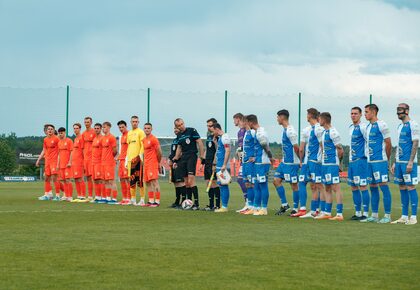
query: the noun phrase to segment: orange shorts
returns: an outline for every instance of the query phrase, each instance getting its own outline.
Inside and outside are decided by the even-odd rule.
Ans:
[[[72,169],[71,167],[68,167],[64,168],[60,168],[60,179],[63,180],[73,178],[73,174]]]
[[[48,162],[46,163],[45,164],[45,176],[57,175],[58,174],[57,167],[57,162]]]
[[[72,165],[73,173],[73,177],[77,179],[80,178],[82,178],[84,173],[83,168],[83,166],[81,165]]]
[[[103,165],[102,168],[103,180],[114,180],[115,178],[115,165]]]
[[[145,182],[149,182],[153,180],[157,180],[159,177],[159,165],[157,164],[147,164],[146,162],[144,169],[144,180]]]
[[[92,176],[94,180],[99,180],[103,179],[102,166],[101,164],[93,164],[92,167],[93,168],[92,172]]]
[[[125,166],[125,160],[121,160],[119,161],[118,174],[119,178],[129,178],[128,170]]]
[[[89,160],[84,160],[84,175],[87,176],[92,176],[93,174],[93,169],[92,160],[90,159],[91,160],[87,159]]]

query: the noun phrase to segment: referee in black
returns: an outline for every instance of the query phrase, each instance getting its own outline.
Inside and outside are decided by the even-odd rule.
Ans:
[[[176,198],[174,202],[170,207],[171,208],[180,208],[182,200],[181,199],[181,193],[186,191],[184,180],[184,177],[180,174],[178,169],[173,167],[173,160],[176,154],[177,149],[178,145],[178,139],[179,129],[175,127],[174,129],[174,133],[177,137],[173,139],[171,146],[170,154],[168,158],[169,159],[168,163],[171,168],[171,177],[170,175],[171,181],[175,187]]]
[[[209,199],[209,203],[204,210],[209,211],[220,208],[220,189],[217,184],[217,179],[215,176],[214,163],[215,165],[215,155],[217,150],[217,146],[218,136],[214,136],[214,130],[213,125],[217,123],[217,120],[214,118],[210,118],[207,122],[207,130],[208,128],[206,143],[206,149],[204,167],[204,179],[208,182],[213,178],[212,182],[209,189],[208,195]],[[216,207],[215,204],[215,199],[216,201]]]
[[[196,129],[185,126],[183,119],[177,118],[174,122],[175,127],[179,130],[178,139],[178,145],[175,157],[173,159],[173,163],[177,173],[181,174],[184,178],[186,189],[185,187],[185,192],[181,192],[184,200],[185,195],[187,199],[191,199],[194,195],[194,203],[193,210],[199,210],[199,197],[195,179],[197,162],[197,154],[199,149],[200,158],[202,163],[204,162],[204,146],[199,134]],[[196,149],[198,144],[198,150]]]

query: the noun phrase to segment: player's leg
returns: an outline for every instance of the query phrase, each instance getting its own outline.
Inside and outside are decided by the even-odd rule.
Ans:
[[[282,215],[291,209],[287,201],[287,199],[285,189],[282,182],[283,182],[284,176],[284,167],[285,167],[284,163],[281,163],[277,168],[275,173],[274,174],[273,184],[275,187],[281,203],[280,209],[274,214],[277,215]]]
[[[144,162],[140,160],[138,164],[138,173],[139,179],[137,185],[139,187],[140,199],[138,205],[143,207],[146,206],[145,199],[145,193],[146,189],[144,187],[145,184],[144,179]]]
[[[221,201],[222,205],[221,208],[217,209],[215,209],[214,213],[221,213],[228,212],[228,204],[230,196],[230,192],[229,187],[228,185],[220,185]]]
[[[306,209],[307,201],[307,183],[309,179],[308,178],[308,168],[307,164],[303,164],[301,170],[300,169],[298,188],[299,186],[299,196],[300,208],[297,214],[292,215],[292,217],[302,217],[307,215],[307,207]]]
[[[192,208],[192,210],[199,210],[199,194],[198,189],[196,185],[196,179],[195,174],[196,176],[197,160],[197,155],[192,155],[189,159],[187,163],[188,177],[188,184],[190,188],[191,192],[192,197],[193,195],[194,200],[194,204]]]
[[[336,208],[336,216],[335,216],[329,219],[331,220],[338,221],[342,221],[344,220],[343,215],[343,192],[342,194],[340,183],[336,183],[332,184],[332,191],[335,193],[336,197],[336,203],[337,201]]]
[[[139,173],[138,168],[135,167],[138,165],[133,165],[130,169],[130,189],[129,187],[130,193],[130,203],[133,205],[137,205],[136,194],[136,190],[137,184],[139,181]]]
[[[376,176],[378,176],[378,174],[374,173],[374,169],[372,163],[368,163],[367,166],[367,180],[369,185],[370,191],[371,211],[371,216],[370,216],[366,219],[361,220],[361,222],[377,222],[378,220],[379,202],[380,197],[379,196],[379,189],[378,184],[376,180]]]
[[[401,163],[395,163],[394,179],[394,183],[398,185],[399,187],[401,201],[402,209],[402,214],[400,218],[390,223],[393,224],[406,224],[408,220],[409,197],[409,195],[408,190],[403,178],[403,173],[401,169]]]
[[[388,164],[387,161],[376,164],[375,165],[380,175],[379,187],[383,194],[383,198],[384,212],[385,212],[384,217],[378,222],[381,223],[390,223],[391,221],[392,198],[388,183]]]
[[[238,183],[243,194],[245,204],[244,207],[236,211],[237,212],[239,213],[247,209],[247,186],[246,188],[243,172],[243,165],[241,162],[239,168],[238,172],[237,183]]]
[[[325,210],[315,217],[315,219],[319,220],[328,219],[332,217],[331,215],[332,209],[332,185],[330,184],[326,184],[325,187]]]
[[[293,204],[293,208],[290,214],[290,216],[297,214],[299,206],[300,199],[298,183],[298,174],[299,166],[297,165],[288,165],[287,168],[287,174],[289,175],[285,175],[286,179],[290,184],[292,190]]]
[[[411,203],[411,214],[410,218],[407,222],[407,225],[412,225],[417,224],[417,220],[418,198],[418,194],[416,188],[417,183],[418,185],[418,180],[417,163],[414,163],[413,168],[410,174],[406,175],[406,177],[410,179],[406,181],[408,191]]]
[[[270,167],[270,164],[265,164],[261,165],[260,170],[257,174],[257,178],[256,182],[257,182],[261,197],[261,209],[257,212],[253,214],[255,215],[268,215],[268,211],[267,209],[269,198],[268,179],[268,175]]]

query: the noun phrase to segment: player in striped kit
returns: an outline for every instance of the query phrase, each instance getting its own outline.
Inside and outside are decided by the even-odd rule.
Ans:
[[[392,224],[402,224],[413,225],[417,223],[418,194],[416,190],[416,186],[418,183],[417,160],[417,152],[420,135],[418,123],[409,117],[409,104],[402,103],[397,106],[397,113],[398,117],[402,122],[398,128],[398,132],[399,140],[396,155],[396,161],[393,165],[392,170],[395,176],[394,178],[394,182],[399,185],[402,207],[402,216],[397,220],[392,222]],[[410,199],[411,201],[411,217],[408,218]]]
[[[348,174],[348,183],[351,187],[355,211],[355,215],[352,216],[351,220],[361,221],[367,219],[369,212],[370,195],[367,186],[367,161],[366,142],[367,136],[366,134],[367,124],[361,122],[362,110],[360,107],[353,107],[351,110],[351,115],[352,123],[349,128],[351,141],[350,144],[349,163]],[[363,202],[363,215],[362,212],[362,200]]]
[[[367,127],[368,160],[368,181],[370,185],[371,195],[371,199],[372,215],[365,220],[361,220],[361,222],[369,222],[390,223],[391,219],[391,205],[392,207],[391,193],[388,185],[389,179],[388,170],[392,147],[389,128],[385,122],[381,120],[378,120],[377,114],[380,109],[374,104],[365,105],[365,117],[370,122]],[[379,187],[383,194],[383,199],[385,214],[383,218],[379,220],[379,215],[378,217],[380,195],[379,194]]]
[[[282,215],[291,209],[287,201],[285,190],[282,182],[284,181],[290,184],[293,192],[293,208],[291,215],[298,213],[299,199],[298,174],[300,161],[298,156],[299,152],[298,138],[296,131],[289,123],[289,112],[286,110],[280,110],[277,114],[277,123],[283,127],[282,144],[283,158],[274,175],[274,181],[273,183],[276,188],[278,194],[281,201],[281,205],[280,209],[275,215]]]
[[[331,125],[331,115],[327,112],[320,113],[320,124],[324,129],[322,136],[321,143],[323,151],[322,166],[322,181],[325,186],[325,198],[326,200],[325,211],[314,218],[318,220],[327,219],[337,221],[343,221],[343,194],[340,186],[339,165],[344,153],[341,143],[341,138],[336,128]],[[332,218],[332,205],[333,193],[335,193],[337,205],[336,206],[336,216]]]

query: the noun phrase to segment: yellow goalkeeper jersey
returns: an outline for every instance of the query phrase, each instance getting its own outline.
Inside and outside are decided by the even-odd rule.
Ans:
[[[131,130],[128,132],[127,139],[128,146],[127,153],[127,160],[129,164],[133,158],[140,156],[141,159],[143,154],[144,154],[144,150],[142,141],[145,137],[145,135],[144,131],[138,128],[137,129]]]

